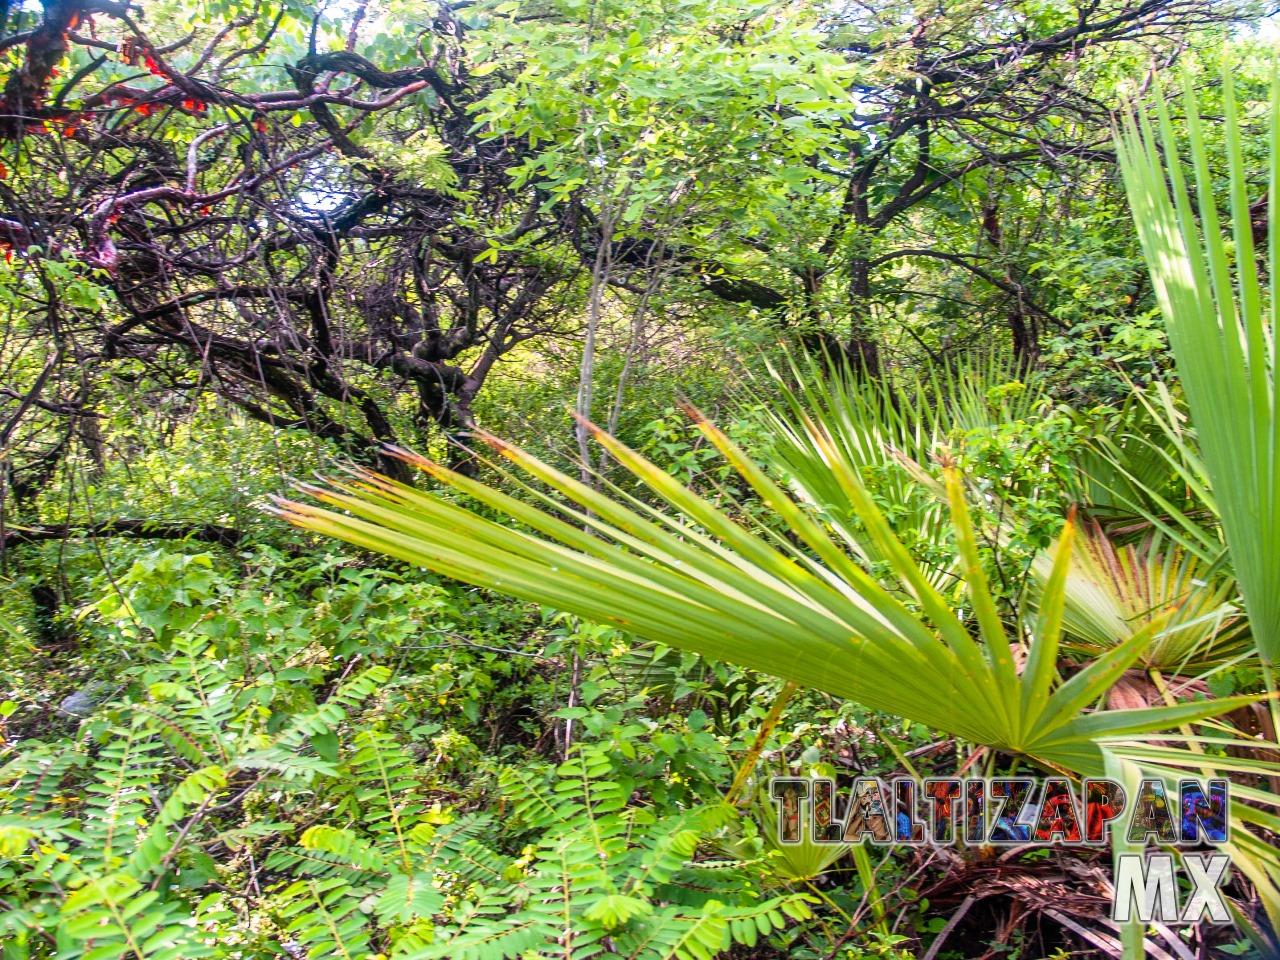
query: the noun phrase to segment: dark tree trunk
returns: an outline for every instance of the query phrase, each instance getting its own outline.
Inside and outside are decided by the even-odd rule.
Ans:
[[[63,601],[57,588],[43,580],[31,586],[30,595],[32,603],[32,622],[41,647],[47,651],[61,649],[75,641],[75,630],[70,621],[62,613]]]
[[[1033,368],[1039,360],[1039,326],[1026,309],[1020,292],[1014,295],[1006,311],[1006,316],[1011,335],[1015,361],[1018,369],[1024,371]],[[1003,254],[1003,235],[998,203],[989,200],[983,211],[982,227],[985,238],[991,245],[997,256]],[[1014,289],[1022,291],[1024,277],[1021,270],[1011,265],[1004,270],[1004,280]]]
[[[1029,370],[1035,366],[1039,358],[1039,326],[1021,310],[1019,304],[1013,303],[1007,313],[1008,324],[1010,329],[1016,366],[1020,370]]]
[[[868,379],[876,379],[882,374],[878,345],[871,328],[870,273],[870,262],[864,256],[850,260],[850,334],[846,352],[852,373],[856,376]]]

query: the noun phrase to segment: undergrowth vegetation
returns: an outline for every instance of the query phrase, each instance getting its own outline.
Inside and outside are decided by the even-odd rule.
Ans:
[[[292,3],[51,0],[0,4],[0,959],[5,960],[1064,960],[1280,957],[1280,523],[1275,331],[1280,300],[1280,84],[1252,2],[1165,0],[932,5],[660,0]],[[1225,923],[1113,921],[1114,859],[1145,844],[1114,831],[1109,846],[788,841],[770,779],[855,780],[1042,776],[1164,784],[1189,776],[1231,780]]]

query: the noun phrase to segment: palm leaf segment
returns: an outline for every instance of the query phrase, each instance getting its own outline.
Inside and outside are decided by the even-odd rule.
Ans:
[[[1198,224],[1185,175],[1176,159],[1178,144],[1163,95],[1155,94],[1158,134],[1146,117],[1128,116],[1116,144],[1129,200],[1186,394],[1225,538],[1259,652],[1271,664],[1280,657],[1280,421],[1276,411],[1274,337],[1280,264],[1280,219],[1275,213],[1280,187],[1280,90],[1273,85],[1270,101],[1269,269],[1270,289],[1264,301],[1258,277],[1242,132],[1230,70],[1224,71],[1222,130],[1229,174],[1230,243],[1219,222],[1209,156],[1189,75],[1186,90],[1186,123],[1199,215]]]
[[[496,438],[480,436],[528,476],[572,501],[573,507],[521,483],[538,507],[400,449],[395,454],[527,530],[489,519],[433,493],[419,491],[366,470],[353,470],[354,480],[300,489],[346,513],[279,499],[276,510],[292,523],[472,584],[557,608],[664,644],[776,676],[921,723],[966,740],[1088,775],[1101,775],[1104,763],[1095,739],[1145,733],[1229,711],[1249,698],[1129,711],[1084,714],[1134,661],[1149,639],[1142,631],[1059,685],[1056,672],[1062,602],[1043,604],[1022,672],[1015,665],[1014,646],[988,590],[957,471],[946,470],[951,516],[980,643],[916,564],[820,425],[806,423],[880,555],[888,560],[913,604],[899,600],[849,557],[840,544],[719,430],[695,415],[700,428],[757,492],[801,547],[748,531],[647,460],[598,429],[593,436],[668,509],[662,512],[620,492],[609,497]],[[1070,531],[1063,537],[1048,595],[1060,596],[1070,554]]]

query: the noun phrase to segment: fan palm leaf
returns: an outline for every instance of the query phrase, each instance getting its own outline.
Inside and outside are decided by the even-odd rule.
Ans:
[[[436,493],[423,492],[366,470],[354,470],[352,479],[301,489],[337,510],[280,499],[275,509],[290,522],[473,584],[561,609],[652,641],[732,663],[851,700],[1053,768],[1099,775],[1104,767],[1097,738],[1137,735],[1211,717],[1250,701],[1250,697],[1125,711],[1086,712],[1142,652],[1148,636],[1142,631],[1059,684],[1056,670],[1062,619],[1061,585],[1070,567],[1070,527],[1060,542],[1055,568],[1022,672],[1015,666],[1013,637],[1000,618],[982,569],[958,471],[945,469],[953,532],[972,612],[971,623],[955,614],[900,541],[822,425],[808,424],[864,528],[911,598],[910,604],[883,587],[815,520],[717,428],[698,417],[699,427],[748,482],[800,546],[764,538],[738,523],[617,440],[593,427],[593,436],[665,509],[652,508],[617,490],[610,497],[495,437],[479,434],[531,480],[561,495],[562,500],[511,477],[538,506],[400,449],[394,453],[514,524],[489,519]]]
[[[832,364],[807,357],[782,371],[770,366],[771,385],[783,400],[781,407],[766,406],[758,412],[772,445],[768,457],[794,496],[809,507],[858,558],[871,565],[886,561],[859,520],[857,512],[829,459],[834,455],[871,484],[879,500],[889,506],[894,530],[921,563],[934,587],[944,585],[955,573],[957,558],[951,544],[951,526],[944,492],[920,481],[926,467],[947,451],[958,435],[1028,419],[1045,397],[1042,381],[1019,370],[1012,361],[993,356],[971,358],[953,370],[934,370],[923,376],[903,375],[894,380],[858,380],[844,371],[831,375]]]
[[[1144,667],[1180,674],[1196,673],[1247,651],[1252,644],[1244,633],[1241,612],[1230,602],[1235,594],[1234,582],[1215,573],[1210,563],[1157,535],[1139,544],[1117,545],[1097,522],[1087,521],[1078,532],[1064,586],[1064,649],[1092,656],[1126,642],[1137,633],[1146,631],[1150,641],[1137,660]],[[1032,579],[1042,597],[1053,571],[1054,549],[1039,554],[1032,563]]]
[[[1178,143],[1164,98],[1157,93],[1155,125],[1144,115],[1129,114],[1117,136],[1117,150],[1129,200],[1186,395],[1213,498],[1259,652],[1271,664],[1280,656],[1280,423],[1276,413],[1274,333],[1280,275],[1280,221],[1275,212],[1280,190],[1280,92],[1273,84],[1269,114],[1270,159],[1268,271],[1271,288],[1264,299],[1258,275],[1241,126],[1230,69],[1224,69],[1222,130],[1229,176],[1230,237],[1219,220],[1210,159],[1189,74],[1186,78],[1185,101],[1192,184],[1178,161]],[[1191,184],[1200,209],[1198,222],[1191,197]]]

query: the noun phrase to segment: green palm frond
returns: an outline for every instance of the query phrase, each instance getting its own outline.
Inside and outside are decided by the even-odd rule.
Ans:
[[[1206,493],[1208,485],[1198,458],[1193,430],[1187,425],[1185,409],[1170,386],[1157,380],[1144,390],[1134,385],[1115,416],[1099,421],[1089,444],[1075,452],[1074,460],[1079,470],[1077,496],[1091,516],[1101,521],[1110,533],[1141,535],[1153,529],[1174,531],[1176,540],[1191,533],[1199,550],[1222,552],[1222,545],[1195,522],[1207,512],[1199,496]],[[1181,520],[1186,519],[1191,525],[1183,530]]]
[[[1111,433],[1095,438],[1091,449],[1080,457],[1089,514],[1103,521],[1110,535],[1132,539],[1154,532],[1194,555],[1223,578],[1231,575],[1230,556],[1222,539],[1220,520],[1194,428],[1188,421],[1185,408],[1168,385],[1156,381],[1147,392],[1134,389]]]
[[[970,622],[959,618],[895,534],[821,424],[806,425],[876,549],[890,564],[911,604],[880,585],[833,537],[719,430],[699,417],[699,427],[789,530],[797,546],[756,535],[603,431],[593,436],[667,508],[664,513],[620,495],[613,499],[492,436],[480,435],[528,477],[563,495],[569,503],[522,484],[544,509],[402,450],[397,455],[517,525],[490,520],[435,493],[425,493],[365,470],[355,470],[350,481],[301,488],[337,511],[280,499],[275,509],[290,522],[479,586],[552,606],[652,641],[747,667],[919,722],[969,741],[1033,759],[1044,765],[1094,774],[1103,769],[1098,737],[1134,736],[1226,712],[1249,697],[1131,711],[1085,712],[1142,653],[1148,637],[1142,632],[1059,684],[1056,669],[1062,618],[1061,583],[1069,570],[1070,530],[1062,538],[1048,592],[1057,601],[1043,605],[1022,672],[1015,666],[1014,649],[1021,639],[1002,623],[983,572],[958,470],[944,471],[953,533],[969,595]]]
[[[1259,651],[1269,663],[1280,657],[1280,419],[1276,415],[1274,330],[1280,251],[1280,225],[1274,207],[1280,186],[1280,91],[1273,86],[1269,114],[1270,159],[1268,271],[1271,289],[1264,296],[1257,267],[1242,130],[1230,68],[1224,69],[1222,130],[1229,176],[1230,236],[1219,218],[1210,158],[1190,77],[1186,77],[1185,108],[1192,171],[1190,185],[1178,157],[1178,144],[1165,100],[1157,91],[1155,128],[1146,116],[1129,115],[1117,137],[1117,149],[1131,207],[1187,398],[1213,498]],[[1198,198],[1198,221],[1191,197]]]
[[[769,801],[763,787],[753,806],[753,814],[761,830],[761,846],[768,857],[767,868],[773,876],[784,882],[793,883],[808,881],[818,878],[840,859],[853,849],[853,844],[816,843],[803,831],[799,842],[783,844],[779,837],[773,803]]]
[[[759,413],[771,442],[770,460],[795,498],[814,512],[855,556],[871,565],[885,560],[859,520],[857,510],[829,461],[832,455],[873,485],[879,499],[890,506],[894,531],[919,559],[934,587],[943,585],[955,572],[956,556],[951,547],[951,525],[945,498],[920,479],[961,435],[1028,419],[1045,398],[1043,380],[1019,370],[1013,362],[996,356],[970,358],[956,368],[874,381],[859,380],[811,357],[792,362],[787,370],[770,368],[771,386],[782,396],[782,409],[766,407]]]
[[[1248,878],[1274,930],[1280,929],[1280,854],[1271,838],[1280,832],[1280,795],[1249,783],[1277,771],[1274,759],[1280,744],[1239,736],[1179,736],[1164,738],[1158,744],[1119,741],[1105,744],[1104,749],[1112,765],[1127,766],[1144,776],[1162,779],[1173,796],[1179,781],[1186,777],[1228,778],[1232,781],[1229,840],[1220,848],[1231,857],[1232,868]],[[1259,939],[1255,945],[1271,954],[1275,948]],[[1248,925],[1241,925],[1247,934],[1254,936]]]

